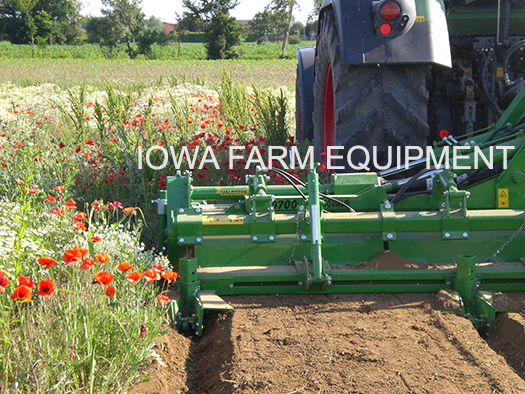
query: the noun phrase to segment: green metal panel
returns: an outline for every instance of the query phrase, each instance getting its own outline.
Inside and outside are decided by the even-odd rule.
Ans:
[[[447,22],[450,36],[496,35],[497,27],[497,11],[484,11],[480,10],[474,11],[464,11],[456,10],[450,6],[447,16]],[[510,21],[509,31],[511,35],[525,35],[525,11],[515,11],[510,12]]]

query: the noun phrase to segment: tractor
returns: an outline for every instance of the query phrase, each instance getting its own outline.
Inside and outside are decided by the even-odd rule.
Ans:
[[[342,170],[331,172],[325,182],[319,182],[320,163],[310,164],[307,179],[299,180],[280,168],[259,166],[241,185],[193,186],[191,171],[167,177],[167,186],[156,201],[159,217],[159,245],[166,248],[170,261],[179,271],[180,298],[170,304],[174,327],[202,333],[206,310],[232,310],[221,295],[445,292],[456,301],[454,309],[470,320],[480,332],[490,331],[498,311],[513,311],[495,300],[494,292],[525,291],[525,90],[524,86],[525,1],[485,0],[381,0],[325,0],[319,15],[317,47],[299,48],[297,76],[297,134],[299,141],[312,141],[317,159],[335,146],[334,160],[326,161]],[[363,154],[364,149],[375,150],[378,156],[371,171],[349,173],[347,156]],[[369,264],[387,254],[412,262],[394,267]],[[414,146],[427,154],[416,159],[401,149],[396,149],[397,161],[390,160],[391,147]],[[279,174],[288,184],[270,185],[270,171]]]
[[[324,0],[320,11],[316,47],[304,47],[297,50],[296,118],[298,141],[312,140],[318,155],[330,146],[342,146],[340,154],[344,156],[352,146],[377,147],[379,164],[384,164],[387,156],[385,150],[389,146],[424,146],[449,134],[462,135],[487,126],[497,120],[524,85],[525,67],[525,0]],[[356,155],[355,161],[362,159]]]

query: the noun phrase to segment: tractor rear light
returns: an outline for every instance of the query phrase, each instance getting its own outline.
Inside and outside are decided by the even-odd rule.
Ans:
[[[386,23],[385,23],[381,25],[380,30],[381,34],[386,35],[390,34],[392,29],[390,25]]]
[[[392,22],[396,20],[399,16],[401,12],[400,6],[396,2],[392,1],[387,1],[380,6],[379,14],[384,21],[388,22]]]

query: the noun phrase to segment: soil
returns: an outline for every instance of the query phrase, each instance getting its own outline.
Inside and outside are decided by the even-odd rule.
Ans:
[[[446,311],[461,310],[462,303],[460,297],[451,290],[443,289],[438,292],[433,300],[432,305],[434,309],[442,311]]]
[[[457,309],[459,305],[452,292],[442,291],[437,294],[380,294],[233,296],[223,298],[236,308],[233,313],[209,314],[202,337],[187,336],[171,331],[158,341],[155,350],[162,358],[164,366],[152,361],[143,371],[151,380],[135,385],[130,394],[211,393],[281,393],[285,394],[306,393],[439,393],[525,393],[525,315],[500,313],[491,334],[485,338],[481,337],[470,322],[453,311],[440,311]],[[361,269],[422,269],[421,265],[390,252],[382,252],[371,261],[362,265]],[[494,297],[498,309],[514,308],[523,309],[525,294],[500,294]]]
[[[424,269],[434,268],[433,266],[416,262],[403,257],[397,253],[387,250],[382,250],[370,261],[358,264],[345,265],[345,269],[350,268],[358,270],[401,270]]]
[[[156,347],[166,366],[153,362],[143,371],[152,379],[136,386],[131,393],[299,393],[525,393],[524,369],[525,354],[525,318],[518,314],[500,314],[489,340],[495,351],[478,333],[469,321],[453,313],[441,312],[431,308],[435,296],[430,294],[368,294],[364,295],[294,296],[249,296],[225,297],[235,308],[235,312],[211,316],[202,338],[184,336],[173,331],[163,337]]]

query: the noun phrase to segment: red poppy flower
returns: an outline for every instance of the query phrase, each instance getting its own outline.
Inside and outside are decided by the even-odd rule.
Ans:
[[[97,264],[95,261],[89,258],[86,258],[83,262],[83,263],[80,267],[80,269],[88,270],[92,269],[95,264]]]
[[[142,278],[143,274],[138,272],[131,272],[126,275],[126,278],[131,284],[136,285],[141,278]]]
[[[111,273],[107,272],[100,272],[96,274],[95,275],[95,281],[104,286],[108,286],[111,282],[113,280],[113,276]]]
[[[66,205],[70,208],[72,208],[76,206],[76,201],[70,198],[67,202]]]
[[[88,250],[82,248],[76,247],[74,248],[69,250],[64,253],[63,257],[63,261],[68,265],[77,265],[81,262],[83,257],[87,252]]]
[[[56,203],[56,199],[53,197],[49,195],[45,197],[44,200],[45,201],[52,202],[50,203],[54,204]]]
[[[57,192],[60,192],[64,190],[64,186],[56,186],[53,190]]]
[[[74,217],[74,221],[77,222],[82,221],[87,219],[87,214],[83,212],[77,212]]]
[[[171,299],[166,296],[159,294],[157,297],[158,302],[162,305],[165,305],[171,301]]]
[[[28,287],[24,285],[19,285],[15,290],[11,296],[12,299],[15,299],[21,301],[25,300],[28,301],[32,301],[32,296],[31,289]]]
[[[9,279],[6,274],[2,271],[0,271],[0,292],[5,293],[5,290],[8,285],[9,281]]]
[[[40,280],[38,287],[39,291],[35,292],[38,294],[51,300],[54,292],[54,281],[52,280],[42,280],[41,282]]]
[[[164,268],[162,264],[154,264],[152,268],[156,271],[160,273]]]
[[[36,286],[32,280],[27,276],[19,276],[17,279],[19,285],[23,285],[31,288],[37,287]]]
[[[100,263],[105,264],[109,259],[110,258],[108,254],[106,253],[97,253],[96,252],[95,257]]]
[[[168,281],[168,283],[171,283],[171,281],[176,280],[178,276],[178,274],[172,271],[166,271],[161,274],[161,275],[164,279]]]
[[[112,286],[108,286],[106,290],[106,294],[107,296],[111,296],[115,297],[116,292],[114,287]]]
[[[94,236],[94,237],[89,238],[90,241],[94,243],[96,243],[102,241],[102,238],[98,236]]]
[[[50,213],[54,213],[60,216],[63,216],[64,212],[65,211],[58,208],[54,208],[50,210]]]
[[[109,204],[109,208],[112,209],[114,209],[118,208],[123,209],[123,207],[121,203],[117,201],[113,201],[115,202]]]
[[[160,280],[160,276],[158,272],[155,269],[151,268],[153,269],[148,269],[148,270],[144,272],[144,278],[150,283],[151,283],[157,280]]]
[[[40,257],[38,260],[38,264],[45,268],[46,269],[48,269],[52,266],[57,266],[57,264],[54,260],[54,259],[46,257]]]
[[[83,232],[87,231],[87,229],[85,223],[79,222],[78,222],[74,224],[74,231],[78,231]]]
[[[134,207],[128,207],[124,209],[123,208],[123,212],[126,216],[128,213],[132,213],[131,214],[136,216],[137,214],[137,213]]]
[[[135,268],[127,262],[121,262],[117,267],[119,270],[124,272],[133,270]]]

